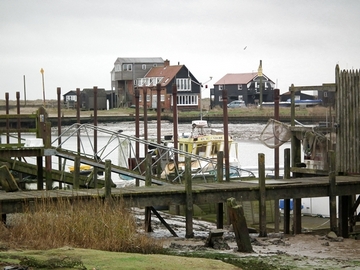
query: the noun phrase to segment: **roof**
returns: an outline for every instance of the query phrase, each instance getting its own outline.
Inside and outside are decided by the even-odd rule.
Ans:
[[[162,77],[164,78],[160,81],[161,85],[165,86],[171,82],[171,81],[181,69],[182,67],[183,69],[184,65],[177,65],[173,66],[168,66],[158,67],[154,67],[144,76],[145,78],[154,77]]]
[[[257,77],[258,77],[258,73],[257,72],[254,72],[250,73],[231,73],[227,74],[220,79],[220,80],[213,84],[216,85],[222,85],[241,84],[246,84],[248,83]],[[271,81],[264,73],[263,76],[264,77]]]
[[[164,60],[160,57],[134,57],[126,58],[120,57],[114,62],[117,63],[159,63],[163,64],[164,62]]]
[[[64,94],[63,95],[63,96],[70,95],[75,95],[78,93],[74,90],[72,90]]]

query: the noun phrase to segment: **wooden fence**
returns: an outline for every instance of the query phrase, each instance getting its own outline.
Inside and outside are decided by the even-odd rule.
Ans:
[[[341,70],[337,64],[336,69],[336,76],[335,80],[336,86],[336,123],[337,127],[336,150],[336,171],[340,174],[360,174],[360,89],[359,70]]]

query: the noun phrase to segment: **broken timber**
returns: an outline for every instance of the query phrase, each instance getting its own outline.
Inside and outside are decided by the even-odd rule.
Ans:
[[[253,252],[249,234],[243,209],[241,205],[237,205],[236,201],[234,198],[230,198],[227,200],[227,204],[229,215],[230,221],[233,226],[234,231],[239,252]]]

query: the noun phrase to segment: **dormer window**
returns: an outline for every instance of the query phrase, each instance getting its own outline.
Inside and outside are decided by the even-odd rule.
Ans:
[[[223,85],[219,85],[219,90],[223,90]]]
[[[123,64],[123,71],[132,71],[132,64]]]
[[[121,65],[120,64],[116,64],[115,67],[115,72],[121,71]]]
[[[189,78],[184,78],[182,79],[176,79],[177,90],[180,91],[191,91],[191,79]]]

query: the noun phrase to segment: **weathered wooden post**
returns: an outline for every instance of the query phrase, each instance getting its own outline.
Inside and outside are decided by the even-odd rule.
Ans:
[[[331,149],[328,154],[329,154],[329,176],[330,192],[329,196],[330,222],[330,229],[335,232],[337,232],[337,218],[336,213],[336,197],[335,192],[336,188],[335,159],[335,152]]]
[[[223,182],[223,152],[221,151],[220,150],[217,154],[217,182],[219,183]],[[221,229],[223,228],[224,212],[224,204],[222,203],[218,203],[217,206],[217,213],[216,211],[217,219],[217,229]]]
[[[186,208],[185,212],[186,222],[186,232],[185,237],[188,238],[192,238],[194,237],[193,226],[193,206],[192,189],[191,168],[191,157],[187,156],[185,158],[185,179],[186,199]]]
[[[284,224],[283,222],[284,227],[283,228],[284,234],[289,234],[290,232],[290,199],[284,199]],[[288,148],[287,147],[284,151],[284,179],[290,179],[290,158],[291,160],[290,153],[290,149]]]
[[[157,103],[157,143],[160,144],[161,144],[162,139],[161,138],[161,104]],[[159,162],[158,161],[156,171],[158,179],[159,178],[161,177],[161,162]],[[159,97],[161,97],[161,85],[159,82],[156,86],[157,95],[157,99]],[[157,150],[157,155],[159,159],[161,155],[161,150],[159,147]],[[175,134],[174,135],[175,137]],[[175,141],[175,138],[174,139]]]
[[[99,160],[99,158],[97,154],[98,148],[97,128],[98,124],[98,101],[97,103],[98,90],[97,86],[94,86],[93,89],[94,100],[93,104],[94,110],[94,120],[93,118],[94,124],[94,158],[97,163]],[[95,166],[93,166],[93,179],[94,187],[97,188],[98,182],[98,168]]]
[[[74,159],[74,163],[73,178],[73,188],[75,189],[79,189],[80,173],[80,155],[76,155]]]
[[[147,154],[146,157],[146,162],[145,181],[145,186],[151,186],[152,179],[152,158],[151,154]],[[151,206],[146,206],[145,209],[145,232],[151,232],[153,231],[151,225]]]
[[[224,132],[224,151],[225,171],[225,177],[227,182],[230,182],[230,173],[229,154],[229,146],[228,127],[228,120],[227,101],[227,91],[225,88],[222,92],[223,104],[223,112],[224,120],[223,124]]]
[[[258,156],[258,161],[259,181],[259,232],[260,230],[259,235],[261,237],[265,237],[267,236],[266,227],[266,199],[265,178],[265,156],[263,153],[259,153]]]
[[[279,222],[280,218],[279,203],[279,199],[277,198],[275,199],[274,200],[274,207],[275,207],[274,211],[275,215],[274,214],[275,219],[274,226],[274,230],[277,234],[279,231]],[[279,98],[280,100],[279,93],[279,89],[274,89],[274,119],[278,121],[279,121]],[[274,152],[274,165],[275,179],[279,179],[279,147],[275,147]],[[279,141],[278,137],[276,135],[274,139],[275,146],[276,145],[278,145]],[[277,125],[275,128],[278,129]]]
[[[53,183],[51,174],[52,168],[52,156],[50,155],[46,155],[45,158],[45,169],[46,185],[46,189],[51,191]],[[50,149],[51,147],[51,123],[46,121],[45,126],[45,136],[44,145],[46,149]]]
[[[137,139],[135,143],[135,158],[138,163],[140,159],[140,142],[139,144],[140,133],[139,124],[140,126],[139,105],[139,89],[136,88],[135,91],[135,136]],[[135,185],[138,186],[139,186],[139,180],[137,177],[135,180]],[[146,156],[145,157],[146,159]]]
[[[43,139],[43,143],[45,146],[46,142],[46,121],[47,115],[46,111],[44,107],[40,107],[37,112],[37,135],[36,133],[37,138],[41,138]],[[38,178],[37,185],[37,189],[39,190],[43,190],[44,186],[44,180],[43,176],[44,172],[43,163],[43,156],[38,156],[37,159],[37,180]]]
[[[253,252],[248,229],[245,218],[243,209],[241,205],[237,205],[236,201],[234,198],[231,198],[227,199],[227,206],[231,223],[233,225],[233,229],[234,231],[239,252]]]
[[[301,147],[300,140],[297,139],[295,134],[293,132],[291,139],[291,156],[292,160],[291,165],[293,167],[297,167],[301,162]],[[296,234],[300,234],[301,232],[301,198],[293,198],[293,225],[294,229],[293,233]],[[291,127],[295,126],[295,88],[293,84],[292,84],[290,88],[291,96]],[[295,173],[293,175],[294,177],[298,177],[299,175]]]
[[[58,132],[57,130],[58,138],[58,145],[61,145],[62,139],[60,135],[61,135],[61,130],[62,126],[61,121],[61,88],[59,87],[57,87],[57,124]],[[60,157],[58,157],[58,170],[61,171],[62,169],[62,158]],[[59,181],[59,189],[63,189],[62,182],[63,181]],[[65,162],[64,163],[65,165]]]
[[[105,161],[105,195],[105,199],[110,200],[111,198],[111,187],[112,183],[111,178],[111,160],[107,159]]]

